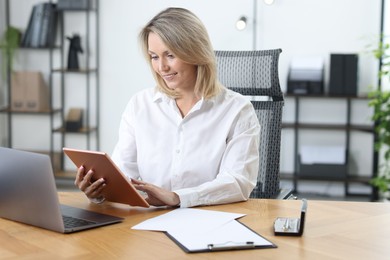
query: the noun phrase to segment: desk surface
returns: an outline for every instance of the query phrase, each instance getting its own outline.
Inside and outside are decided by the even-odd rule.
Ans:
[[[81,192],[67,192],[59,194],[61,203],[118,216],[126,218],[122,223],[66,235],[6,220],[0,218],[0,258],[22,258],[55,259],[62,258],[93,259],[115,259],[119,258],[134,259],[188,259],[192,258],[211,259],[320,259],[389,259],[390,253],[390,203],[315,201],[308,200],[305,231],[302,237],[282,237],[274,236],[272,226],[276,217],[299,217],[301,202],[290,200],[254,200],[226,205],[201,207],[205,209],[247,214],[239,220],[277,245],[277,249],[263,249],[187,254],[162,232],[132,230],[131,227],[147,219],[168,212],[166,209],[152,209],[134,208],[120,204],[106,202],[102,205],[90,204]]]

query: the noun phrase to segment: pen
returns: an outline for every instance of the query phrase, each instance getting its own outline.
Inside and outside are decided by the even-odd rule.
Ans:
[[[254,242],[250,241],[246,241],[248,242],[240,243],[232,242],[228,242],[221,244],[208,244],[208,246],[207,246],[210,251],[219,251],[224,250],[243,249],[247,249],[254,248],[255,246]],[[226,245],[230,243],[235,243],[232,245]]]
[[[283,228],[285,232],[286,231],[290,229],[290,227],[289,218],[286,218]]]

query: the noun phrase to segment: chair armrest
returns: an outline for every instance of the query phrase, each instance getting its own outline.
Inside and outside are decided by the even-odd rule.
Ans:
[[[294,196],[291,189],[280,189],[278,193],[273,196],[273,199],[289,200],[293,199],[296,200],[297,198],[298,197]]]

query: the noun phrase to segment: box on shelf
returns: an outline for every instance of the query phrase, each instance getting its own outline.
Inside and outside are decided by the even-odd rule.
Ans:
[[[13,71],[11,78],[11,108],[13,111],[34,112],[40,112],[49,110],[49,97],[48,88],[44,80],[41,72],[33,71]]]
[[[298,175],[302,177],[324,178],[335,179],[341,179],[345,178],[347,174],[346,153],[345,147],[341,146],[328,146],[324,147],[318,146],[302,146],[298,158]]]
[[[299,162],[298,167],[298,175],[302,177],[322,178],[337,179],[343,179],[346,177],[347,171],[347,165],[345,164],[322,164],[318,163],[310,164],[304,164],[301,162]]]
[[[80,108],[71,108],[68,113],[67,116],[65,126],[65,130],[69,132],[75,132],[79,131],[82,127],[83,115],[83,110]]]
[[[293,59],[290,65],[288,76],[287,89],[287,93],[291,94],[302,95],[322,95],[324,92],[324,60],[320,57],[300,57]]]
[[[329,90],[329,95],[334,96],[357,96],[358,72],[358,54],[334,54],[334,53],[330,55],[330,67]]]

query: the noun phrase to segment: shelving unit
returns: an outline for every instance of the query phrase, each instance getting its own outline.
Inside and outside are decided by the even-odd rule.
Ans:
[[[98,25],[99,17],[99,0],[90,1],[91,5],[85,10],[59,10],[61,32],[60,39],[62,48],[61,52],[63,57],[63,61],[61,67],[51,70],[55,75],[59,75],[62,94],[61,104],[63,109],[62,114],[64,124],[60,127],[53,130],[62,136],[62,141],[63,146],[68,146],[68,140],[71,141],[72,137],[79,136],[84,136],[86,141],[84,148],[89,149],[99,150],[99,71],[99,23]],[[77,20],[79,27],[77,33],[81,36],[83,52],[82,55],[84,59],[84,63],[80,62],[80,68],[76,70],[67,68],[67,53],[69,46],[66,41],[66,37],[70,35],[74,30],[68,26],[69,16],[73,20]],[[78,104],[78,106],[82,106],[84,119],[83,126],[78,132],[70,132],[65,130],[66,110],[71,108],[70,101],[64,98],[73,94],[85,96],[83,104]],[[73,77],[84,82],[76,87],[70,83]],[[64,169],[64,157],[62,157],[62,169]],[[92,52],[96,55],[92,58]]]
[[[35,151],[50,154],[55,172],[64,172],[64,156],[62,152],[62,147],[67,146],[69,140],[76,137],[77,142],[81,139],[85,140],[85,144],[78,148],[99,150],[99,69],[99,33],[98,0],[90,1],[91,7],[84,10],[64,10],[58,11],[58,20],[57,37],[55,47],[43,48],[19,48],[18,53],[20,57],[34,53],[47,53],[47,58],[39,58],[39,64],[47,65],[47,69],[40,70],[45,76],[49,95],[49,110],[36,112],[26,111],[12,111],[11,106],[11,76],[12,72],[9,64],[7,64],[6,82],[4,92],[6,96],[6,105],[0,108],[0,113],[6,117],[7,130],[5,138],[5,146],[26,150],[33,150],[28,147],[23,147],[14,144],[16,128],[23,138],[36,138],[29,126],[40,129],[34,131],[47,133],[39,146]],[[65,40],[69,30],[76,31],[85,27],[85,31],[79,32],[83,37],[82,42],[84,63],[80,63],[80,70],[68,70],[66,66],[68,47]],[[76,94],[85,98],[77,101],[77,106],[84,110],[83,126],[78,132],[69,132],[65,130],[66,116],[66,110],[75,105],[71,102]],[[16,18],[12,19],[11,14],[15,14],[16,8],[22,8],[20,1],[4,0],[5,16],[0,19],[6,23],[5,28],[12,25]],[[23,70],[36,70],[35,66],[24,63],[13,69],[18,70],[20,66]],[[72,16],[72,20],[77,19],[77,26],[70,27],[71,22],[67,21],[67,16],[71,14],[77,14]],[[37,120],[48,122],[48,130],[46,124],[38,126]],[[31,10],[35,2],[23,7]],[[68,78],[77,88],[69,86]],[[18,121],[23,121],[23,127],[19,127]],[[50,145],[42,145],[46,142]],[[35,117],[43,117],[38,119]]]
[[[54,63],[54,57],[58,53],[59,47],[44,47],[46,48],[38,47],[37,48],[31,47],[20,47],[18,50],[18,55],[24,57],[28,54],[33,52],[46,57],[42,61],[47,63],[47,68],[43,71],[39,71],[44,74],[47,73],[47,77],[48,79],[46,83],[48,87],[49,108],[41,111],[16,111],[11,109],[11,104],[12,100],[11,95],[11,75],[12,73],[10,64],[7,64],[6,82],[4,93],[6,93],[7,98],[5,106],[0,109],[0,112],[6,116],[7,131],[5,139],[6,139],[6,146],[10,147],[14,147],[14,127],[21,129],[18,126],[23,117],[27,116],[31,121],[31,125],[36,125],[36,121],[42,117],[46,118],[43,120],[49,120],[49,126],[52,130],[56,125],[56,118],[60,117],[61,108],[54,106],[53,99],[52,76],[50,72],[52,70]],[[59,169],[58,160],[58,154],[55,153],[54,142],[54,138],[52,134],[49,134],[48,139],[48,146],[39,148],[38,152],[46,153],[50,155],[55,169]],[[5,9],[5,29],[14,25],[10,15],[13,8],[17,8],[18,2],[6,0],[4,1]],[[31,66],[27,66],[27,70],[37,70]],[[27,133],[23,134],[32,138],[33,138],[32,133]],[[22,147],[16,147],[19,149],[25,149]]]
[[[283,129],[293,129],[294,147],[293,155],[294,159],[294,169],[293,174],[283,173],[281,175],[281,179],[292,180],[294,192],[298,192],[298,183],[300,180],[321,181],[334,181],[343,183],[345,196],[367,196],[373,199],[375,196],[373,188],[371,194],[350,193],[350,183],[359,183],[369,185],[369,181],[376,171],[377,164],[374,159],[375,155],[373,155],[373,168],[369,175],[370,176],[359,176],[348,171],[348,166],[350,157],[351,133],[356,131],[368,134],[374,138],[374,130],[373,125],[355,124],[351,122],[352,110],[352,102],[359,100],[368,100],[367,97],[346,97],[342,96],[338,97],[330,96],[312,96],[292,95],[286,95],[286,99],[293,99],[295,107],[294,116],[294,121],[290,123],[283,123]],[[345,174],[337,176],[317,176],[314,174],[309,176],[300,174],[299,165],[300,131],[304,130],[307,130],[313,132],[321,130],[326,131],[337,131],[345,135],[346,160],[345,164],[347,169]],[[303,100],[316,99],[320,103],[332,100],[341,100],[346,103],[345,122],[341,123],[303,123],[300,117],[301,101]]]

